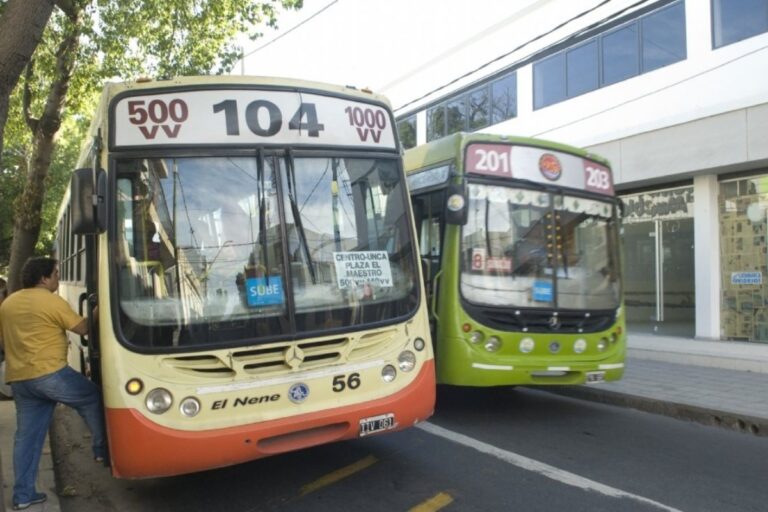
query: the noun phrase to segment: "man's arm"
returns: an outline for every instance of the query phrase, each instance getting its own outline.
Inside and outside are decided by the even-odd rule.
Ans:
[[[73,332],[79,335],[84,336],[88,334],[88,320],[89,319],[85,318],[83,320],[74,327],[70,329]]]
[[[83,320],[70,330],[75,333],[79,335],[84,336],[89,334],[88,325],[88,319],[84,318]],[[95,323],[98,319],[98,305],[93,310],[93,319]]]

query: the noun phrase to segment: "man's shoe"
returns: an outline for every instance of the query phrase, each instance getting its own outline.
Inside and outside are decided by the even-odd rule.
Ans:
[[[12,510],[23,510],[29,508],[31,505],[45,502],[47,499],[47,495],[44,493],[35,493],[30,501],[22,503],[13,503]]]

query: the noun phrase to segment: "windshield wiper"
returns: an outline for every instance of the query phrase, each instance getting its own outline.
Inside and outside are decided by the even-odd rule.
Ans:
[[[295,177],[294,160],[292,152],[289,148],[287,151],[287,169],[288,195],[294,221],[299,238],[299,243],[302,248],[307,262],[312,284],[316,284],[316,277],[314,263],[308,246],[306,234],[304,229],[300,212],[295,195],[296,186],[295,181]]]

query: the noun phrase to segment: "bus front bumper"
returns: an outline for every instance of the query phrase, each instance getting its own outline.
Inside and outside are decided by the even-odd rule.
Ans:
[[[360,420],[390,413],[394,414],[396,425],[386,432],[392,432],[406,428],[425,420],[433,414],[435,401],[435,375],[434,360],[428,360],[423,365],[419,374],[409,386],[392,395],[373,401],[280,419],[227,428],[201,431],[185,431],[163,427],[151,421],[134,409],[120,408],[107,408],[106,413],[113,476],[121,478],[143,478],[178,475],[241,463],[268,456],[332,442],[359,437]]]

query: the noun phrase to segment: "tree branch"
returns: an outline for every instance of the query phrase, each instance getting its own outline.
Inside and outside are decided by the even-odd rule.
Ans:
[[[48,137],[53,137],[61,126],[61,116],[76,60],[79,42],[80,30],[76,21],[69,34],[65,36],[56,50],[55,79],[52,83],[40,122],[39,126]]]
[[[77,17],[82,7],[77,4],[75,0],[55,0],[54,3],[70,20],[74,21]]]
[[[31,100],[32,96],[31,83],[33,79],[34,69],[34,59],[30,59],[25,71],[23,93],[23,113],[25,121],[27,125],[33,133],[36,132],[39,123],[39,119],[33,118],[31,114]]]

